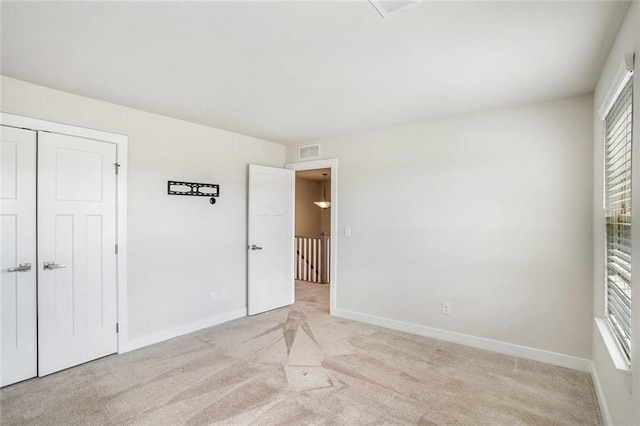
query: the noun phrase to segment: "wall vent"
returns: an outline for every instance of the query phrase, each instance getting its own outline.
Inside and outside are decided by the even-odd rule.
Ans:
[[[298,146],[298,160],[302,160],[316,158],[320,157],[320,144],[315,144],[313,145]]]

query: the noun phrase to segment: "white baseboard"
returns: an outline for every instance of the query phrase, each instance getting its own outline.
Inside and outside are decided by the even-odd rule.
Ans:
[[[613,426],[613,424],[603,391],[595,365],[592,362],[591,367],[591,374],[599,405],[602,416],[605,426]]]
[[[592,364],[590,360],[548,351],[503,342],[454,332],[418,325],[337,308],[334,312],[335,316],[405,332],[422,336],[459,344],[490,351],[531,360],[591,373]]]
[[[206,328],[221,324],[232,320],[247,316],[247,309],[245,308],[211,317],[193,322],[174,327],[147,335],[142,337],[127,341],[123,347],[119,348],[118,353],[122,354],[130,351],[154,344],[190,333]]]

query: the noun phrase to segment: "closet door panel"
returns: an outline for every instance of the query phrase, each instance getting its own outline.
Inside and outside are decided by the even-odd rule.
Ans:
[[[52,133],[39,133],[38,160],[38,230],[39,288],[38,292],[39,352],[39,376],[45,375],[107,355],[117,352],[117,301],[115,244],[116,240],[116,144]]]
[[[1,349],[0,354],[0,386],[4,386],[37,376],[36,282],[36,132],[4,126],[0,126],[0,269],[1,273],[0,310]]]

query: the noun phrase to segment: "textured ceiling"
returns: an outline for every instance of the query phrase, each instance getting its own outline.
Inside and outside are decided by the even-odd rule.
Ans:
[[[629,3],[608,1],[572,2],[426,2],[383,19],[367,1],[279,2],[2,2],[2,75],[98,99],[282,143],[297,143],[387,126],[417,122],[436,117],[536,102],[592,92],[602,65]]]

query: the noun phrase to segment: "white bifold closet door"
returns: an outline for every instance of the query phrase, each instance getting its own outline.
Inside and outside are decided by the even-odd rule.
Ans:
[[[0,267],[1,271],[0,312],[1,347],[0,354],[0,386],[6,386],[36,376],[37,372],[36,319],[36,132],[4,126],[0,126],[0,238]]]
[[[116,229],[116,144],[39,131],[38,136],[38,315],[38,374],[42,376],[116,352],[117,344]]]

